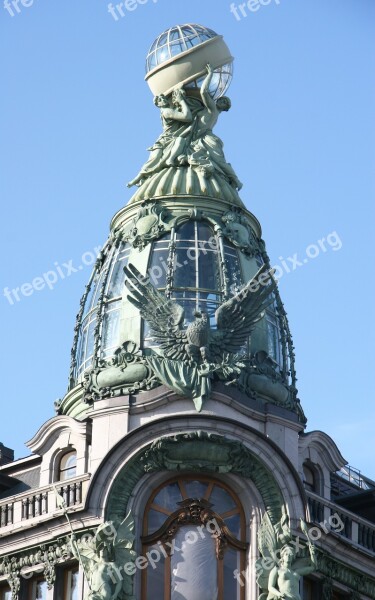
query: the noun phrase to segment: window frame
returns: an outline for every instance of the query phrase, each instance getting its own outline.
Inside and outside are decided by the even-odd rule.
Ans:
[[[56,478],[56,482],[63,482],[71,480],[77,476],[77,454],[76,449],[72,448],[70,449],[66,449],[60,456],[57,463]],[[64,460],[69,461],[69,458],[75,457],[75,464],[72,466],[68,466],[62,467],[63,462]],[[70,476],[64,477],[63,478],[63,474],[68,472],[73,469],[74,467],[74,474]]]
[[[239,514],[240,520],[240,534],[239,538],[235,538],[238,543],[237,548],[232,544],[230,538],[227,547],[238,551],[239,555],[240,573],[246,570],[246,553],[248,545],[246,539],[246,518],[242,504],[236,493],[223,481],[210,475],[197,472],[187,472],[171,477],[164,481],[155,488],[149,496],[144,510],[142,522],[142,534],[141,538],[142,546],[142,556],[145,556],[149,549],[155,542],[151,541],[166,525],[171,517],[179,512],[176,505],[177,510],[173,511],[164,508],[165,518],[164,525],[152,534],[148,534],[148,515],[150,510],[154,509],[155,505],[154,500],[162,489],[167,487],[173,483],[178,483],[181,493],[182,500],[188,500],[187,492],[184,493],[183,481],[197,481],[207,482],[208,486],[203,499],[208,501],[215,486],[224,489],[231,497],[235,503],[236,507],[221,514],[216,513],[211,509],[220,526],[220,521],[235,514]],[[159,600],[170,600],[171,596],[171,556],[165,557],[164,573],[164,598]],[[224,565],[225,549],[222,557],[217,556],[218,568],[218,596],[217,600],[224,600]],[[141,580],[141,600],[147,600],[148,570],[147,568],[142,571]],[[241,586],[237,596],[239,600],[245,600],[246,594],[246,581],[245,585]],[[179,528],[178,528],[171,539],[173,539]],[[182,526],[189,523],[181,523]]]
[[[38,583],[42,583],[43,582],[47,584],[45,599],[42,600],[48,600],[48,585],[46,580],[43,576],[41,577],[36,577],[31,580],[29,585],[29,589],[28,596],[29,600],[40,600],[42,599],[37,599],[36,595],[37,591],[37,587]]]
[[[64,600],[72,600],[72,578],[76,573],[78,577],[78,587],[77,596],[79,593],[79,573],[80,573],[78,564],[69,566],[64,570],[63,583],[63,596]]]
[[[12,596],[12,593],[10,587],[7,585],[3,585],[5,586],[0,587],[0,600],[11,600]],[[10,595],[7,599],[6,594],[10,594]]]

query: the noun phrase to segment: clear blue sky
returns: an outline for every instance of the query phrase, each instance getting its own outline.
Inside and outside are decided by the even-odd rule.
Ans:
[[[347,461],[375,479],[374,396],[374,132],[375,126],[374,44],[375,3],[371,0],[276,0],[237,21],[228,0],[146,1],[116,20],[108,12],[108,0],[29,0],[12,18],[0,2],[0,44],[2,92],[0,99],[1,141],[1,227],[2,263],[0,289],[2,368],[0,440],[22,457],[29,452],[23,445],[54,412],[53,403],[66,389],[74,324],[80,297],[90,272],[90,266],[57,281],[54,290],[43,289],[11,305],[3,295],[3,288],[15,288],[70,260],[79,266],[82,255],[107,239],[109,219],[131,196],[124,183],[134,176],[147,157],[146,149],[160,132],[159,118],[144,78],[144,57],[155,36],[171,25],[192,22],[201,23],[223,34],[235,58],[235,77],[231,87],[232,111],[222,116],[216,132],[224,139],[226,154],[245,184],[241,194],[246,205],[260,220],[270,256],[275,264],[297,253],[303,260],[306,248],[335,231],[343,244],[340,250],[329,249],[282,278],[280,288],[294,336],[300,397],[308,419],[308,429],[321,429],[333,437]]]

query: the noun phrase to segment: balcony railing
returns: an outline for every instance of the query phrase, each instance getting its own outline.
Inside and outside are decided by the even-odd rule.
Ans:
[[[332,502],[313,493],[308,491],[307,495],[311,521],[321,526],[324,531],[329,527],[331,531],[337,533],[347,540],[368,551],[375,553],[375,525],[370,522]],[[336,515],[341,521],[340,527],[329,525],[332,521],[332,516]]]
[[[59,509],[56,502],[55,488],[64,501],[67,508],[79,508],[82,504],[86,496],[90,476],[87,474],[82,476],[73,478],[62,482],[57,482],[52,485],[28,491],[6,499],[0,502],[0,534],[6,533],[6,528],[10,527],[12,531],[26,521],[35,520],[45,520],[55,514]]]

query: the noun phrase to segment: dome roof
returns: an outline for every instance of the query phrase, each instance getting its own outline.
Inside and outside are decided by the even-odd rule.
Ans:
[[[217,211],[199,216],[186,209],[174,211],[142,207],[131,220],[128,216],[111,236],[98,260],[81,301],[75,330],[70,377],[70,390],[88,380],[96,382],[93,389],[98,398],[108,394],[133,393],[147,385],[148,370],[137,362],[139,356],[158,351],[158,345],[148,324],[129,300],[124,267],[134,265],[146,275],[154,288],[184,309],[184,319],[181,326],[185,328],[195,321],[196,310],[206,314],[212,330],[216,329],[216,310],[227,300],[235,296],[256,273],[262,264],[268,264],[267,255],[263,253],[250,222],[251,214],[240,217],[238,213]],[[255,327],[250,339],[241,350],[241,355],[247,356],[252,374],[250,379],[243,382],[245,388],[259,385],[259,390],[283,405],[292,406],[288,390],[294,388],[295,380],[293,352],[285,313],[276,288],[272,303]],[[126,384],[116,388],[116,380],[105,378],[107,373],[111,378],[123,356],[140,375],[138,387]],[[153,232],[150,239],[146,231]]]

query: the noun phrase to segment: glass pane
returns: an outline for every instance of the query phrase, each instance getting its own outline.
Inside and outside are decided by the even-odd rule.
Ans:
[[[35,600],[46,600],[47,596],[47,582],[45,581],[41,581],[36,583],[36,593]]]
[[[198,236],[198,240],[203,241],[207,241],[212,239],[210,238],[214,238],[212,241],[214,246],[215,244],[216,246],[216,238],[215,238],[213,229],[209,225],[208,223],[204,222],[198,222],[197,224]]]
[[[123,270],[127,263],[127,257],[119,260],[115,263],[110,279],[107,293],[109,298],[113,298],[119,296],[121,296],[124,291],[125,274]]]
[[[168,517],[166,514],[160,512],[153,509],[151,509],[148,514],[148,534],[154,533],[156,531],[162,526]]]
[[[169,58],[168,51],[169,50],[165,47],[162,48],[157,50],[156,53],[156,60],[157,64],[160,64]]]
[[[203,482],[196,480],[192,481],[184,481],[183,483],[189,498],[194,498],[203,499],[209,485],[205,482]]]
[[[112,310],[106,314],[105,314],[103,322],[102,347],[102,353],[105,357],[107,355],[106,350],[111,348],[113,349],[118,346],[119,330],[120,310],[118,309],[116,310]],[[118,304],[116,303],[110,305],[111,308]]]
[[[149,555],[153,558],[153,563],[149,562],[149,565],[147,573],[147,594],[146,596],[147,600],[162,600],[164,597],[164,584],[165,558],[160,550],[159,546],[153,546],[148,548]]]
[[[240,563],[239,552],[232,549],[227,549],[224,556],[224,589],[223,598],[227,598],[233,600],[238,600],[240,596],[241,585],[234,576],[234,572],[237,568],[240,573]],[[241,577],[241,582],[243,579]]]
[[[220,276],[218,260],[218,256],[216,252],[210,251],[204,252],[200,251],[199,258],[199,283],[198,287],[213,290],[220,290],[221,286],[220,281]]]
[[[172,57],[177,55],[181,53],[184,49],[182,42],[175,42],[170,45],[170,49],[171,55]]]
[[[171,557],[171,600],[217,600],[218,596],[216,545],[212,536],[204,529],[201,530],[202,535],[198,534],[198,529],[191,526],[185,526],[179,529],[175,537],[175,550]],[[223,596],[229,600],[230,596]]]
[[[221,514],[232,509],[236,507],[236,504],[232,497],[224,489],[220,487],[215,485],[211,494],[209,500],[213,505],[213,510],[218,513]]]
[[[78,600],[78,581],[79,575],[78,571],[74,571],[69,573],[70,585],[69,594],[67,600]]]
[[[182,500],[180,489],[177,483],[173,483],[161,489],[155,498],[153,502],[169,510],[174,511],[178,509],[177,503]]]
[[[87,348],[86,353],[84,358],[85,360],[93,354],[94,346],[94,331],[96,324],[96,317],[95,320],[91,322],[88,329],[87,344]]]
[[[148,270],[148,275],[152,284],[157,288],[166,288],[166,275],[168,271],[168,267],[167,263],[169,250],[167,249],[155,250],[153,251],[150,266]]]
[[[174,281],[173,286],[176,288],[196,288],[196,253],[194,247],[190,250],[182,249],[176,249],[176,263]]]
[[[241,533],[240,524],[240,516],[239,514],[229,517],[225,518],[224,521],[227,526],[230,530],[234,537],[239,538],[240,538]]]
[[[99,275],[97,281],[95,285],[95,289],[92,300],[92,307],[96,305],[98,301],[101,292],[103,280],[105,275],[108,264],[109,259],[108,255]]]
[[[77,351],[77,366],[79,370],[79,368],[84,360],[84,355],[87,336],[87,327],[82,333],[82,330],[79,339]]]
[[[188,241],[195,239],[195,224],[193,221],[189,221],[180,227],[177,231],[176,236],[176,240],[190,240]]]
[[[269,320],[267,315],[267,320],[268,342],[268,354],[278,363],[280,362],[279,343],[278,332],[278,328],[274,321]]]
[[[178,29],[176,28],[174,28],[170,30],[170,32],[169,36],[171,41],[174,40],[178,40],[180,37],[180,33]]]
[[[157,44],[159,48],[165,44],[167,43],[167,33],[163,33],[159,38],[158,42]]]
[[[62,457],[60,465],[60,480],[65,480],[76,476],[76,471],[77,459],[75,451],[71,453],[69,453]]]

